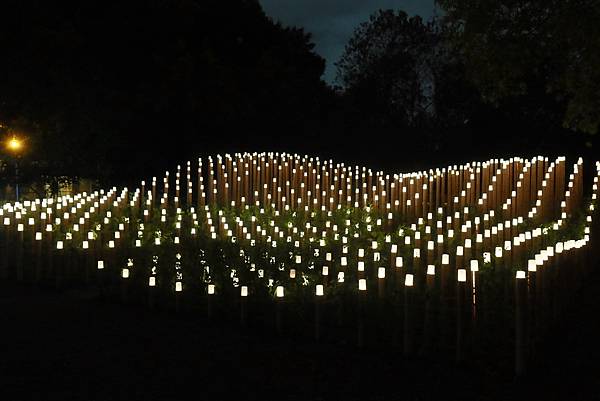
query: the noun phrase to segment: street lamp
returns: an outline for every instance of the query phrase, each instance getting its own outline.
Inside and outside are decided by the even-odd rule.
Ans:
[[[18,152],[22,147],[22,141],[15,136],[13,136],[8,142],[8,147],[11,151],[16,152]]]
[[[15,158],[15,178],[16,200],[18,203],[19,199],[19,183],[18,158],[23,147],[23,141],[14,135],[9,139],[6,145],[9,151],[14,154]]]

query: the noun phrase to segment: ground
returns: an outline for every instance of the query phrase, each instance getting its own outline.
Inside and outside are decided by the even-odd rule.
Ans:
[[[560,327],[555,328],[542,344],[537,362],[530,367],[530,377],[517,381],[509,374],[492,373],[475,366],[456,367],[453,363],[414,358],[407,359],[397,352],[372,349],[359,350],[352,344],[316,344],[309,338],[282,339],[267,329],[242,330],[233,322],[208,322],[202,317],[148,310],[138,305],[124,305],[98,299],[93,293],[64,291],[5,283],[0,284],[0,399],[8,401],[27,400],[172,400],[195,399],[228,400],[421,400],[433,399],[454,400],[510,400],[514,399],[575,400],[600,399],[599,347],[600,329],[596,324],[600,310],[600,274],[593,274],[579,294],[574,294],[574,302]]]

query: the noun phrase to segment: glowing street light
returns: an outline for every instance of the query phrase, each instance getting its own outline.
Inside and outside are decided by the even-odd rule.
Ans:
[[[15,181],[16,201],[19,202],[19,185],[18,162],[18,158],[23,147],[23,141],[14,135],[7,141],[6,145],[7,149],[15,156]]]
[[[14,136],[7,142],[7,146],[9,150],[16,153],[16,152],[20,151],[23,145],[22,141],[15,136]]]

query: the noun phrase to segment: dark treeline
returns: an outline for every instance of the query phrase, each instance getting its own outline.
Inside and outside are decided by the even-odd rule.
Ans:
[[[327,100],[327,87],[319,80],[324,68],[324,60],[313,53],[309,36],[300,29],[285,28],[269,20],[256,1],[236,0],[231,1],[153,0],[54,2],[28,0],[2,1],[0,46],[3,56],[0,65],[1,117],[29,135],[32,159],[44,160],[47,173],[97,177],[109,183],[135,177],[140,179],[202,154],[249,149],[281,149],[283,145],[319,137],[315,129],[324,109],[321,103]]]
[[[598,74],[597,24],[579,24],[589,36],[573,33],[565,43],[552,43],[557,34],[543,29],[566,29],[549,23],[561,19],[553,14],[530,29],[536,35],[544,35],[552,45],[545,48],[522,31],[525,17],[518,13],[506,21],[505,14],[521,10],[514,3],[531,3],[540,10],[552,10],[542,2],[511,2],[513,9],[502,6],[503,1],[485,1],[488,12],[475,13],[466,1],[440,1],[445,16],[427,22],[399,11],[379,11],[357,28],[339,62],[336,86],[328,85],[321,79],[326,61],[314,52],[310,34],[299,28],[285,27],[266,16],[257,0],[154,0],[55,2],[36,0],[5,0],[0,7],[0,119],[8,133],[17,132],[28,138],[22,169],[31,177],[94,177],[104,184],[132,183],[199,156],[224,152],[269,150],[298,152],[399,171],[482,158],[539,154],[590,155],[599,117],[591,111],[598,101],[593,74]],[[572,1],[571,14],[598,15],[598,7]]]
[[[443,16],[427,21],[393,10],[378,11],[356,29],[337,65],[339,82],[345,90],[342,98],[345,104],[344,116],[347,132],[370,132],[371,136],[364,136],[366,145],[377,143],[409,166],[426,167],[435,164],[494,157],[546,155],[593,156],[600,118],[600,80],[594,78],[600,67],[600,30],[594,21],[600,18],[600,3],[576,0],[564,1],[445,0],[437,2]]]

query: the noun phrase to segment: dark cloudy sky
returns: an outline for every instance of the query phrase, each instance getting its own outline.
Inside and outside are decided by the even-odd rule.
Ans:
[[[417,14],[426,19],[433,15],[434,5],[434,0],[260,0],[265,12],[275,20],[279,20],[286,25],[304,27],[306,31],[311,32],[316,46],[315,51],[326,59],[327,64],[324,79],[328,82],[332,82],[335,76],[335,68],[333,64],[342,54],[344,47],[357,25],[366,20],[375,11],[379,9],[402,9],[410,15]]]

